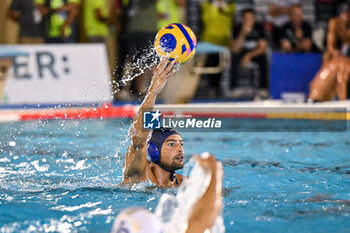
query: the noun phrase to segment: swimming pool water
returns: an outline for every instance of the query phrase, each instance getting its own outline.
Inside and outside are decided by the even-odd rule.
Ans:
[[[115,217],[122,209],[132,206],[139,206],[152,210],[156,207],[160,196],[166,192],[175,193],[175,190],[143,189],[130,191],[118,185],[122,179],[122,163],[128,142],[127,133],[131,119],[117,119],[113,120],[62,120],[19,122],[0,124],[0,232],[109,232]],[[224,166],[224,206],[223,215],[227,232],[350,232],[350,132],[251,132],[183,132],[184,146],[187,161],[191,154],[207,151],[214,153]],[[235,123],[252,125],[259,120],[232,119]],[[271,120],[275,124],[279,124],[278,120]]]

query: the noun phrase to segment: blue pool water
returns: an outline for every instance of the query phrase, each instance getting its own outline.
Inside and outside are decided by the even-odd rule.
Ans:
[[[145,189],[131,191],[118,186],[122,179],[122,163],[128,142],[127,131],[130,123],[130,119],[118,120],[67,120],[20,122],[0,124],[0,232],[109,232],[115,217],[122,209],[132,206],[139,206],[152,210],[156,207],[162,193],[175,193],[175,190]],[[227,232],[350,232],[350,132],[224,132],[189,132],[183,133],[184,148],[187,155],[208,151],[214,153],[224,166],[224,206],[223,215]],[[232,121],[242,125],[253,125],[260,120],[249,120],[237,119]],[[278,125],[280,121],[274,120],[273,124]],[[293,121],[287,123],[292,125]]]

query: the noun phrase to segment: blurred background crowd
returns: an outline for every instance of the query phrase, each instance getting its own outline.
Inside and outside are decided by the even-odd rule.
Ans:
[[[187,25],[195,32],[199,41],[212,43],[229,49],[231,54],[231,61],[229,89],[233,91],[230,96],[224,95],[219,84],[221,74],[202,75],[200,91],[196,94],[196,98],[229,98],[233,99],[242,95],[239,87],[246,85],[244,77],[257,77],[247,84],[257,89],[252,98],[264,99],[269,97],[269,70],[270,56],[272,52],[293,53],[322,53],[322,60],[323,64],[339,56],[350,56],[350,3],[345,0],[224,0],[2,0],[0,11],[0,44],[82,43],[105,43],[107,47],[111,68],[118,67],[115,71],[115,79],[120,79],[126,58],[135,54],[141,48],[149,45],[153,41],[158,29],[170,23],[182,23]],[[210,54],[205,61],[205,66],[214,66],[219,63],[219,54]],[[142,89],[136,81],[131,88],[136,93]]]

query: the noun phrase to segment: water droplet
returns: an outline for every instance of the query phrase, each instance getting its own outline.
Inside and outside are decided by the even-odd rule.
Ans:
[[[77,227],[81,226],[82,224],[82,222],[80,221],[76,221],[78,222],[74,222],[74,226]]]
[[[9,144],[9,146],[13,147],[16,146],[16,142],[14,141],[10,141]]]

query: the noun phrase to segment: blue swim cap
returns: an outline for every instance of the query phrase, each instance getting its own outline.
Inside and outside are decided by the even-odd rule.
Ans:
[[[168,127],[160,127],[162,128],[152,130],[152,134],[151,137],[148,143],[147,151],[151,161],[156,164],[160,165],[161,151],[162,146],[165,140],[170,136],[176,134],[180,135],[178,131],[175,129]]]

